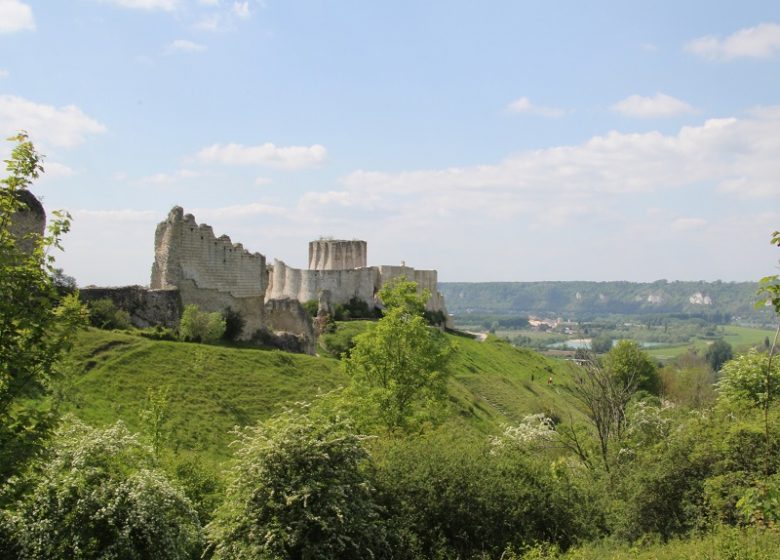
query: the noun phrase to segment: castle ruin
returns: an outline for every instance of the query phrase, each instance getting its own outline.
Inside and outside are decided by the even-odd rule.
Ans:
[[[301,304],[317,300],[321,313],[332,313],[335,306],[349,304],[356,300],[363,302],[371,309],[382,306],[377,294],[385,283],[402,275],[416,282],[420,291],[426,290],[431,294],[426,306],[428,311],[439,312],[446,322],[450,321],[443,298],[437,289],[437,271],[419,270],[405,266],[367,266],[367,242],[321,239],[309,243],[309,269],[291,268],[279,259],[269,266],[264,255],[246,250],[240,243],[233,243],[227,235],[216,236],[211,226],[197,223],[193,214],[185,214],[181,207],[174,207],[155,231],[155,254],[149,290],[138,287],[112,288],[93,288],[82,290],[83,299],[111,298],[120,307],[127,309],[137,327],[161,324],[174,327],[184,306],[194,304],[207,312],[221,312],[228,308],[240,313],[245,322],[240,340],[261,339],[264,343],[313,354],[316,347],[316,335],[311,318]]]

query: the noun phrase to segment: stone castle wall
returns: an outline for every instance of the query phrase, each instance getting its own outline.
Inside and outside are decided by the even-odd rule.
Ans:
[[[127,311],[134,326],[140,328],[161,325],[171,328],[177,327],[183,309],[179,289],[149,290],[140,286],[125,286],[123,287],[108,287],[80,288],[79,297],[82,301],[87,302],[103,299],[110,299],[117,308]]]
[[[178,286],[183,281],[191,281],[198,287],[228,294],[236,298],[255,297],[264,297],[267,285],[265,265],[265,257],[259,253],[250,253],[240,244],[233,244],[228,236],[216,237],[211,226],[197,223],[191,214],[184,215],[181,207],[174,207],[169,214],[167,220],[158,225],[155,236],[155,260],[152,270],[151,289],[162,289]]]
[[[358,298],[373,307],[375,290],[378,283],[378,271],[375,267],[346,270],[303,270],[290,267],[281,261],[275,260],[270,277],[267,299],[279,299],[290,298],[295,299],[303,303],[309,301],[318,301],[323,290],[329,292],[330,302],[334,304],[342,304],[347,303],[353,298]]]
[[[152,268],[151,290],[178,288],[183,306],[194,304],[207,312],[221,312],[228,307],[241,313],[246,322],[241,338],[249,339],[256,330],[264,328],[264,308],[267,279],[264,256],[258,253],[250,253],[240,244],[233,244],[228,236],[216,237],[211,227],[205,224],[197,224],[191,213],[185,215],[180,207],[173,207],[166,220],[158,225],[155,235],[155,261]]]
[[[358,240],[337,240],[321,239],[309,242],[309,262],[308,269],[313,270],[349,270],[359,268],[365,268],[367,264],[367,242]]]
[[[440,311],[447,317],[448,315],[444,301],[444,298],[438,290],[437,270],[417,270],[413,268],[405,266],[381,265],[379,268],[381,283],[383,285],[397,277],[404,276],[409,280],[416,282],[418,291],[421,293],[426,290],[431,294],[426,306],[427,311]]]
[[[16,197],[21,203],[23,207],[11,216],[11,220],[10,231],[16,241],[17,247],[22,251],[28,254],[32,252],[36,244],[36,236],[39,238],[44,235],[46,226],[46,213],[40,201],[28,190],[24,189],[15,192]]]

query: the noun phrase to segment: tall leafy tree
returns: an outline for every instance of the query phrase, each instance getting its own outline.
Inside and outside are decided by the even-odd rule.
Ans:
[[[57,375],[57,361],[72,343],[77,329],[86,322],[86,313],[74,295],[61,298],[53,279],[55,272],[51,249],[60,248],[60,236],[68,231],[70,218],[66,213],[54,212],[46,235],[30,234],[29,239],[19,240],[12,228],[13,220],[24,207],[23,193],[43,171],[42,158],[24,132],[10,139],[16,143],[6,164],[8,176],[0,181],[0,484],[16,473],[29,456],[40,450],[40,445],[56,419],[51,402],[41,398],[50,394]]]
[[[379,295],[385,305],[384,316],[364,333],[355,337],[355,345],[345,363],[345,369],[352,378],[357,391],[365,397],[370,406],[371,413],[385,426],[392,431],[406,426],[417,405],[429,402],[441,401],[445,395],[448,376],[446,364],[454,349],[441,331],[428,326],[423,314],[427,293],[418,293],[416,283],[400,278],[385,286]]]

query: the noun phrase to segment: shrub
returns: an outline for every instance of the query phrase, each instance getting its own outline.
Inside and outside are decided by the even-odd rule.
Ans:
[[[319,309],[319,304],[317,300],[308,300],[302,304],[303,307],[311,317],[316,317]]]
[[[179,326],[179,338],[186,341],[209,343],[217,342],[223,335],[226,328],[226,324],[222,314],[217,312],[209,313],[200,310],[197,305],[191,304],[185,307]]]
[[[129,312],[121,309],[118,309],[112,300],[107,298],[90,301],[87,305],[90,313],[90,323],[95,327],[102,329],[125,329],[130,328],[131,324]]]
[[[399,441],[387,450],[375,477],[388,513],[392,530],[400,541],[396,549],[399,558],[475,558],[481,553],[486,558],[498,558],[508,545],[518,550],[538,542],[553,542],[564,548],[598,533],[603,524],[593,505],[596,501],[575,484],[565,469],[559,465],[551,469],[549,463],[511,452],[492,455],[482,446],[473,442],[441,441],[429,437]]]
[[[384,529],[372,487],[361,468],[367,456],[363,446],[363,437],[355,434],[344,420],[337,418],[312,418],[299,411],[288,411],[255,427],[241,431],[237,443],[237,466],[233,469],[225,500],[207,530],[214,547],[214,559],[253,558],[276,558],[359,559],[377,557],[386,546]]]
[[[159,471],[153,468],[152,454],[120,422],[104,430],[91,428],[72,419],[70,424],[56,433],[47,460],[23,483],[32,489],[17,505],[15,510],[23,559],[98,558],[152,558],[164,560],[192,558],[201,547],[201,535],[197,515],[188,499]]]
[[[234,310],[230,307],[226,307],[222,314],[225,324],[224,332],[222,338],[227,341],[236,341],[241,335],[245,326],[246,322],[240,311]]]
[[[381,312],[375,308],[371,307],[364,301],[354,296],[347,304],[340,304],[335,306],[334,311],[334,319],[338,321],[353,319],[364,319],[377,318],[381,316]]]

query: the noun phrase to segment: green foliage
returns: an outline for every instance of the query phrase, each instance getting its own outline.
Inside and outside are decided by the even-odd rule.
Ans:
[[[197,305],[192,304],[185,306],[179,325],[179,335],[182,340],[189,341],[207,343],[213,343],[222,338],[226,330],[226,321],[222,314],[217,312],[209,313],[201,311]]]
[[[23,481],[32,488],[14,507],[12,514],[17,522],[22,559],[53,560],[64,558],[98,559],[124,558],[189,559],[201,548],[201,534],[198,518],[189,501],[161,472],[153,469],[151,453],[120,423],[104,430],[98,430],[71,420],[65,427],[56,432],[47,458]]]
[[[708,406],[714,402],[715,398],[714,384],[715,380],[715,374],[705,359],[694,352],[686,352],[665,365],[659,373],[662,379],[664,397],[678,404],[695,409],[700,409]]]
[[[660,392],[660,378],[655,365],[647,354],[643,352],[635,341],[621,340],[608,352],[604,359],[604,367],[623,384],[627,386],[632,385],[638,390],[643,390],[657,396]]]
[[[207,530],[214,547],[214,559],[252,558],[267,559],[361,559],[378,557],[387,545],[379,508],[374,499],[374,490],[361,468],[367,457],[363,442],[365,438],[355,434],[346,419],[331,417],[312,417],[299,410],[289,410],[255,427],[242,430],[236,443],[237,464],[232,471],[225,501]]]
[[[222,313],[225,325],[224,332],[221,337],[223,339],[229,341],[235,341],[239,339],[244,329],[246,322],[240,311],[234,310],[227,306]]]
[[[371,323],[364,321],[350,321],[344,322],[333,323],[334,327],[333,329],[320,335],[319,340],[320,346],[324,354],[334,358],[339,358],[346,355],[351,351],[355,344],[355,337],[360,334],[366,331]]]
[[[356,319],[369,319],[378,317],[378,311],[359,298],[353,296],[347,304],[339,304],[334,307],[333,317],[336,321],[340,321]]]
[[[155,460],[159,460],[161,451],[167,435],[165,425],[169,418],[169,387],[148,388],[146,403],[140,414],[141,422],[150,441]]]
[[[91,325],[97,328],[106,329],[126,329],[131,327],[130,316],[127,311],[117,308],[112,300],[108,298],[104,298],[88,302],[87,306],[89,310],[90,320]]]
[[[430,297],[430,293],[426,289],[419,293],[417,283],[409,280],[404,276],[399,276],[392,279],[381,288],[378,295],[383,304],[387,310],[400,308],[405,310],[406,313],[414,315],[423,315],[426,303]]]
[[[589,493],[581,480],[561,464],[554,465],[506,450],[499,454],[492,454],[480,443],[452,434],[452,440],[435,435],[394,441],[383,453],[376,472],[377,484],[383,495],[394,532],[400,541],[395,550],[398,558],[477,558],[480,553],[486,558],[498,558],[508,545],[518,548],[537,542],[554,542],[565,548],[583,539],[597,535],[602,527],[595,497]]]
[[[766,406],[776,399],[780,391],[780,361],[773,361],[770,370],[769,355],[752,350],[724,364],[721,370],[721,378],[718,384],[718,392],[721,399],[742,402],[758,408]]]
[[[731,345],[727,342],[721,339],[714,342],[708,347],[704,357],[706,359],[713,371],[717,372],[721,370],[722,365],[733,358],[733,351]]]
[[[9,176],[0,181],[0,484],[16,472],[29,456],[35,454],[57,417],[51,402],[35,401],[51,393],[58,376],[57,362],[71,345],[78,328],[85,324],[86,314],[74,295],[61,297],[53,280],[53,258],[47,250],[59,247],[60,235],[69,229],[69,216],[56,213],[50,223],[48,236],[31,236],[32,251],[22,251],[10,229],[14,213],[22,208],[17,193],[28,186],[43,172],[42,159],[24,133],[10,138],[17,143],[6,163]]]
[[[609,352],[613,347],[613,341],[611,337],[607,335],[601,335],[592,338],[590,343],[591,351],[597,354],[601,354]]]
[[[316,317],[319,309],[319,302],[316,300],[308,300],[302,304],[303,307],[311,317]]]
[[[452,347],[442,332],[428,327],[422,315],[423,301],[417,293],[416,284],[400,280],[385,286],[382,292],[386,307],[384,317],[362,334],[355,337],[355,346],[344,362],[345,370],[352,378],[355,387],[369,405],[370,415],[379,419],[383,425],[392,430],[406,426],[414,410],[418,405],[441,401],[446,397],[447,375],[445,367],[452,352]]]

